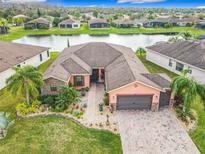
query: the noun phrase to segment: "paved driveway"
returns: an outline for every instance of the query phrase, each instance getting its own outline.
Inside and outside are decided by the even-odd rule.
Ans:
[[[165,110],[157,112],[145,111],[117,111],[117,117],[118,119],[121,138],[122,141],[124,154],[199,154],[198,150],[187,133],[183,128],[172,112],[167,109],[163,109]]]

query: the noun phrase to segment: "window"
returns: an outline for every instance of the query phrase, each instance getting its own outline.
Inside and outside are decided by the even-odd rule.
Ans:
[[[78,27],[78,24],[74,24],[73,27],[76,27],[74,28]]]
[[[169,66],[172,67],[173,63],[171,59],[169,59]]]
[[[74,85],[77,86],[84,86],[84,76],[75,76],[74,79]]]
[[[42,54],[38,55],[40,56],[40,61],[44,60],[42,58]]]
[[[47,51],[47,57],[51,56],[50,55],[49,51]]]
[[[183,71],[184,65],[180,63],[177,62],[176,65],[176,70],[180,72]]]
[[[50,91],[57,91],[57,87],[55,86],[50,86]]]

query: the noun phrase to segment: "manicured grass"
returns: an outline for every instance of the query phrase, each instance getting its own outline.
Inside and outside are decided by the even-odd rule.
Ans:
[[[58,56],[60,53],[61,52],[50,52],[50,59],[44,63],[40,65],[38,69],[39,69],[39,72],[40,70],[43,74],[45,72],[48,67],[49,67]]]
[[[197,128],[193,131],[190,132],[190,135],[192,139],[195,143],[202,154],[205,154],[205,111],[203,106],[201,102],[198,101],[198,102],[192,104],[192,109],[193,109],[197,112],[198,118],[198,123]]]
[[[147,61],[145,57],[139,57],[140,59],[148,70],[149,70],[150,73],[165,73],[171,78],[173,78],[177,76],[178,75],[174,73],[169,71],[170,70],[168,70],[164,68],[149,61]]]
[[[122,150],[120,136],[109,132],[85,128],[68,119],[62,118],[60,117],[49,116],[45,117],[36,117],[16,120],[14,125],[9,129],[7,137],[3,140],[0,140],[0,153],[5,154],[13,154],[11,153],[20,154],[26,154],[30,153],[37,154],[51,154],[49,153],[56,154],[81,154],[79,153],[86,154],[121,154]]]
[[[190,132],[189,133],[192,139],[195,143],[198,148],[202,154],[205,154],[205,112],[204,108],[202,104],[198,99],[197,101],[192,104],[191,109],[195,110],[196,114],[197,112],[198,120],[198,124],[196,129]],[[144,58],[140,58],[143,63],[146,67],[151,73],[165,73],[171,77],[172,78],[176,76],[178,76],[177,75],[159,66],[148,61]]]
[[[173,33],[188,32],[195,36],[197,36],[201,34],[205,34],[205,30],[202,30],[196,29],[192,27],[183,27],[163,28],[113,28],[113,27],[109,29],[88,29],[88,28],[87,24],[83,24],[83,26],[79,29],[66,29],[52,28],[48,30],[26,30],[22,27],[11,27],[9,33],[9,34],[4,35],[0,35],[0,40],[9,41],[11,41],[22,37],[28,35],[49,35],[53,34],[60,35],[77,35],[82,34],[101,35],[107,35],[112,33],[119,34],[142,34],[140,33],[148,34],[169,33]]]

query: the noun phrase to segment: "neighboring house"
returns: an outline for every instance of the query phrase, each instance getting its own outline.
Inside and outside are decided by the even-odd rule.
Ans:
[[[174,26],[181,26],[182,27],[195,25],[194,24],[198,21],[194,18],[174,18],[170,21],[172,22]]]
[[[134,22],[130,20],[126,19],[118,19],[120,20],[115,20],[114,23],[116,27],[123,28],[129,28],[134,26]]]
[[[143,27],[143,23],[145,22],[145,19],[137,19],[135,20],[134,21],[134,27]]]
[[[12,69],[13,66],[20,67],[26,65],[31,65],[35,67],[37,67],[41,64],[46,61],[50,58],[49,48],[41,47],[37,46],[25,45],[21,44],[4,42],[0,42],[0,89],[4,88],[6,85],[6,79],[10,77],[14,72]]]
[[[197,23],[195,27],[196,28],[201,29],[205,29],[205,22],[199,22],[201,23]]]
[[[144,27],[166,27],[166,25],[169,25],[167,24],[174,26],[190,26],[194,25],[197,21],[196,19],[192,18],[173,18],[169,17],[171,18],[157,18],[159,19],[145,21],[143,24]]]
[[[143,27],[147,28],[156,27],[164,27],[169,23],[169,19],[165,18],[160,18],[158,19],[150,20],[146,21],[143,23]]]
[[[44,18],[40,17],[41,18],[35,19],[24,24],[25,29],[50,29],[48,28],[52,27],[52,23],[48,20]]]
[[[10,29],[6,26],[0,26],[0,34],[4,34],[8,33],[8,29]]]
[[[18,26],[22,25],[29,20],[29,17],[22,14],[20,14],[13,17],[13,24],[16,26]]]
[[[173,72],[177,74],[181,74],[181,72],[185,69],[189,69],[189,74],[188,72],[189,77],[193,77],[198,81],[201,83],[205,84],[205,42],[201,41],[178,41],[180,42],[172,43],[162,43],[147,47],[148,50],[147,53],[146,59]]]
[[[76,21],[72,19],[67,19],[59,23],[59,28],[80,28],[80,21]]]
[[[109,96],[109,104],[113,110],[130,109],[150,109],[154,111],[158,110],[158,108],[164,106],[169,105],[170,95],[170,83],[167,78],[162,75],[158,74],[150,74],[142,63],[135,55],[132,49],[123,46],[99,42],[92,42],[94,43],[89,43],[73,46],[66,48],[47,70],[44,75],[44,80],[45,84],[41,91],[43,95],[55,95],[59,93],[59,88],[62,86],[72,85],[79,90],[83,88],[90,87],[92,83],[105,83],[105,89]]]
[[[89,28],[109,28],[110,26],[108,22],[104,19],[99,19],[101,18],[97,19],[98,18],[89,20],[88,24],[89,26]]]

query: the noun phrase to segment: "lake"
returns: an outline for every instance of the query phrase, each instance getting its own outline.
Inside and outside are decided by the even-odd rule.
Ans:
[[[59,35],[39,36],[26,36],[19,39],[12,41],[14,42],[24,44],[35,45],[49,47],[51,48],[51,51],[62,51],[67,45],[68,39],[69,41],[70,46],[90,42],[104,42],[122,45],[132,48],[135,52],[139,47],[144,47],[152,45],[158,42],[164,41],[168,41],[170,37],[173,37],[173,35],[147,35],[141,34],[127,35],[123,35],[113,34],[102,36],[95,36],[86,34],[83,34],[79,35]]]

